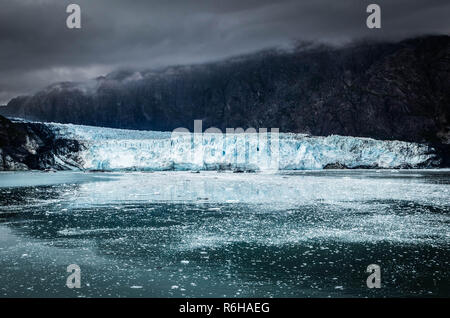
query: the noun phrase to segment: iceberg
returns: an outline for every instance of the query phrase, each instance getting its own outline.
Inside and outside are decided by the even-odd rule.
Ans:
[[[329,168],[385,168],[389,169],[406,168],[424,168],[436,166],[441,162],[433,149],[430,145],[398,141],[387,141],[356,137],[332,135],[327,137],[311,136],[303,134],[265,132],[253,133],[205,133],[140,131],[65,124],[47,123],[59,138],[79,140],[84,146],[79,156],[82,161],[81,165],[84,169],[99,170],[147,170],[151,171],[172,170],[231,170],[240,172],[251,171],[295,170],[317,170]]]

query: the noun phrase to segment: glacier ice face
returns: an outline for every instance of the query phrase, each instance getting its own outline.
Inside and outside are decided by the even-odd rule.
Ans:
[[[229,134],[208,133],[200,134],[126,130],[65,124],[53,124],[48,124],[59,137],[78,139],[83,142],[85,148],[80,155],[83,161],[82,166],[86,169],[111,170],[238,170],[246,171],[295,170],[315,170],[333,167],[362,168],[385,168],[428,167],[438,164],[439,160],[431,147],[421,144],[396,141],[386,141],[363,138],[332,135],[327,137],[314,137],[302,134],[280,133],[237,133]]]

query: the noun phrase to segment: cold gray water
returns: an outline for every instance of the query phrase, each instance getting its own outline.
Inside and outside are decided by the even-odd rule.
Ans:
[[[52,173],[30,172],[0,173],[0,296],[5,297],[407,297],[421,296],[450,297],[450,170],[381,170],[334,170],[270,174],[266,173],[249,173],[241,174],[210,172],[99,173],[65,172]],[[381,267],[381,289],[368,289],[366,267],[375,263]],[[81,267],[81,288],[66,288],[67,268],[71,263]]]

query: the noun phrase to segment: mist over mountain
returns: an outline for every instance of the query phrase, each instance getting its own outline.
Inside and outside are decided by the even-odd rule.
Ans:
[[[32,120],[79,124],[119,128],[170,131],[179,127],[193,128],[193,120],[202,119],[204,129],[212,126],[220,128],[279,128],[281,132],[298,132],[321,136],[333,134],[434,143],[443,145],[450,143],[450,36],[428,36],[401,41],[397,43],[361,42],[344,47],[336,47],[304,43],[291,50],[270,50],[207,64],[169,67],[164,69],[140,71],[122,70],[82,83],[65,82],[52,85],[32,96],[22,96],[12,99],[6,107],[0,107],[0,113],[10,117],[19,117]]]

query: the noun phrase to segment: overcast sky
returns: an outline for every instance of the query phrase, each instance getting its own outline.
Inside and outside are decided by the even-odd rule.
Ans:
[[[15,0],[0,0],[0,104],[18,95],[31,93],[54,82],[73,80],[83,80],[103,75],[114,69],[126,67],[150,68],[173,64],[200,63],[239,54],[248,53],[269,47],[286,46],[296,40],[309,40],[342,43],[362,37],[375,37],[390,39],[399,39],[421,34],[450,34],[450,1],[445,0],[220,0]],[[371,3],[380,4],[382,11],[382,30],[369,30],[366,26],[366,6]],[[82,29],[69,31],[66,26],[66,6],[71,3],[80,4],[82,16]]]

